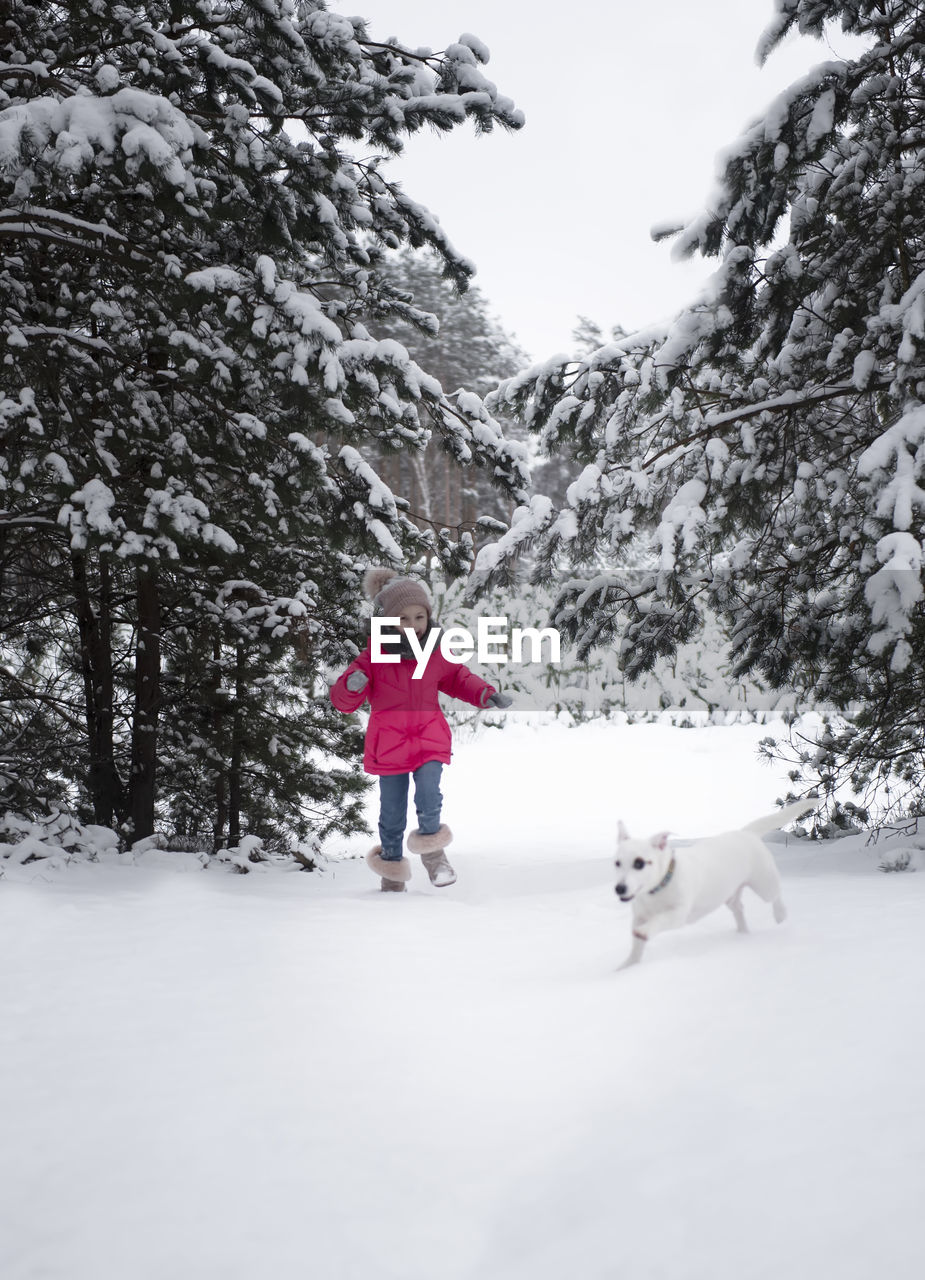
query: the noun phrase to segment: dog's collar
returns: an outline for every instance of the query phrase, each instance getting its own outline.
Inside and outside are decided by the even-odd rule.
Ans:
[[[654,895],[666,887],[670,882],[674,874],[676,867],[676,860],[674,855],[662,880],[654,888],[649,891],[649,895]]]

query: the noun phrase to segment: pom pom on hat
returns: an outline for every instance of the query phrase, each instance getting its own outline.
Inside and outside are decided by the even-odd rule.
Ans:
[[[386,567],[369,568],[364,576],[363,583],[365,593],[373,602],[378,614],[388,617],[398,617],[404,609],[418,606],[424,608],[430,619],[432,608],[432,602],[425,586],[417,580],[399,577],[394,570]]]
[[[367,570],[363,579],[363,587],[365,595],[372,601],[378,595],[389,582],[397,579],[397,573],[392,569],[385,567],[374,567]]]

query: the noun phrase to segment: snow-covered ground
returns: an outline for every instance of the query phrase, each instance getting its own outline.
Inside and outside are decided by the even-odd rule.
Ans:
[[[0,1275],[6,1280],[480,1280],[913,1280],[925,1267],[922,977],[925,954],[925,874],[883,874],[863,840],[775,842],[791,918],[777,927],[764,903],[747,900],[753,934],[737,936],[727,912],[653,942],[638,969],[615,972],[628,948],[629,910],[615,900],[610,860],[618,816],[637,834],[668,827],[685,837],[736,825],[771,811],[787,784],[754,756],[768,725],[679,730],[664,725],[540,727],[524,721],[462,741],[444,785],[458,885],[437,892],[417,869],[408,895],[383,895],[359,858],[370,840],[353,840],[324,874],[173,872],[160,865],[7,866],[0,884]]]

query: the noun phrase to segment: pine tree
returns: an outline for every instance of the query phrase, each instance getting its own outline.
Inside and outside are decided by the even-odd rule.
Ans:
[[[40,565],[32,611],[9,599],[0,702],[4,725],[33,736],[40,805],[58,765],[39,744],[59,738],[67,793],[84,815],[144,838],[165,813],[197,811],[219,840],[223,822],[289,811],[290,826],[302,830],[306,797],[324,810],[317,828],[352,821],[349,775],[308,764],[310,753],[351,747],[312,686],[323,663],[348,652],[363,562],[434,554],[456,570],[468,560],[472,539],[422,532],[368,461],[383,447],[420,451],[432,437],[461,464],[487,467],[503,491],[521,494],[527,478],[523,446],[507,442],[474,393],[452,398],[393,341],[377,337],[370,319],[413,314],[384,282],[383,257],[401,244],[430,246],[460,286],[472,270],[450,247],[435,220],[384,175],[387,157],[425,124],[445,131],[470,118],[479,130],[519,127],[522,118],[481,73],[485,48],[469,36],[438,54],[370,41],[362,21],[333,14],[321,0],[163,0],[115,5],[99,0],[36,4],[17,0],[5,6],[0,51],[0,232],[7,250],[0,276],[4,337],[0,432],[0,555],[7,584],[30,579]],[[291,680],[296,653],[305,657],[301,690]]]
[[[858,785],[891,775],[919,788],[925,768],[922,673],[925,648],[922,581],[925,448],[925,110],[922,97],[925,7],[907,0],[777,0],[776,15],[759,48],[766,57],[793,28],[820,38],[831,20],[867,43],[854,60],[824,62],[782,94],[725,155],[724,168],[709,211],[678,233],[677,251],[719,260],[710,294],[665,328],[612,341],[582,361],[564,363],[508,384],[503,401],[521,408],[554,448],[569,448],[585,468],[562,511],[521,511],[511,532],[482,562],[483,577],[497,576],[517,547],[540,543],[540,567],[586,563],[597,554],[616,562],[642,540],[652,540],[658,556],[653,570],[616,570],[573,582],[558,595],[557,619],[585,646],[618,640],[630,672],[642,670],[695,633],[703,603],[722,609],[731,623],[739,671],[755,671],[778,687],[789,683],[846,712],[861,708],[844,734],[830,736],[816,762],[831,785],[842,770]]]
[[[576,480],[583,466],[575,460],[566,441],[560,442],[553,433],[541,440],[540,456],[535,460],[531,470],[532,485],[536,493],[550,499],[558,510],[566,504],[569,486]],[[573,329],[574,352],[577,357],[590,356],[605,343],[605,333],[597,322],[587,316],[579,316]],[[621,325],[613,325],[608,338],[617,340],[627,335]]]
[[[386,278],[403,302],[426,316],[425,322],[393,317],[388,322],[388,334],[402,343],[417,363],[430,371],[447,390],[470,390],[483,397],[527,364],[527,357],[491,312],[487,301],[477,286],[471,286],[463,293],[446,277],[434,255],[405,251],[390,258],[385,265]],[[474,530],[480,518],[491,517],[505,525],[510,515],[510,499],[496,489],[484,471],[467,468],[432,444],[422,453],[384,455],[382,469],[392,489],[408,498],[414,518],[424,526],[449,529],[457,535]],[[500,418],[505,437],[515,441],[523,434],[518,422]]]

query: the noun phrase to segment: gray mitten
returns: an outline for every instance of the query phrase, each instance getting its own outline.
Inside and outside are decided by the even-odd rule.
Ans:
[[[368,677],[362,670],[354,670],[347,678],[345,682],[347,690],[354,693],[361,691],[368,683]]]
[[[513,699],[509,696],[503,694],[499,692],[496,692],[487,698],[486,705],[490,705],[500,709],[505,709],[511,706]]]

